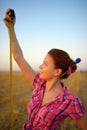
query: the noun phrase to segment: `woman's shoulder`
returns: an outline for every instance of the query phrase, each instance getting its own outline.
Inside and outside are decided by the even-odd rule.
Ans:
[[[63,83],[63,98],[67,100],[72,100],[70,101],[77,102],[75,101],[80,100],[79,97],[76,96],[73,92],[68,89],[68,87],[66,87]]]
[[[82,102],[78,96],[74,95],[71,91],[68,90],[65,92],[66,98],[64,102],[64,104],[68,104],[67,107],[66,111],[72,119],[77,119],[83,116],[86,111],[85,107],[82,103]]]

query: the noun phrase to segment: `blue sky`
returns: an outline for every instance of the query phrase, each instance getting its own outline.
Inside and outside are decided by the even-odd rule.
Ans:
[[[27,1],[21,0],[14,0],[16,1],[8,0],[0,0],[0,71],[7,70],[9,70],[9,40],[7,30],[3,22],[3,17],[5,16],[5,12],[7,8],[11,8],[15,10],[16,16],[16,21],[15,28],[18,40],[23,51],[25,59],[27,60],[34,69],[37,69],[42,62],[47,52],[52,48],[58,48],[67,51],[74,60],[79,56],[82,60],[80,64],[78,64],[78,70],[87,70],[87,0],[25,0]],[[13,59],[13,70],[19,70],[18,66],[16,64]]]

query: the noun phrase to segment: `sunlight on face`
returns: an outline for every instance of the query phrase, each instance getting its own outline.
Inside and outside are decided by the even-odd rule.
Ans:
[[[40,78],[45,79],[43,80],[48,80],[52,78],[54,78],[55,71],[55,67],[53,59],[49,54],[47,54],[43,61],[44,62],[40,65],[39,69],[40,67]]]

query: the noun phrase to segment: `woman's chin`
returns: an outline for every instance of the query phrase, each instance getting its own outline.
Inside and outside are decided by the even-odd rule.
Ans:
[[[43,79],[42,73],[41,75],[40,73],[40,78]]]
[[[40,78],[44,80],[45,80],[45,77],[41,74],[40,73]]]

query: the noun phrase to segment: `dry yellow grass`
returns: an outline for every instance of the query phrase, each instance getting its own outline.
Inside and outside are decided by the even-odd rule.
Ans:
[[[14,108],[13,112],[14,114],[14,130],[21,130],[22,126],[23,123],[27,122],[27,104],[30,99],[33,88],[32,87],[21,72],[13,72],[13,90]],[[10,113],[10,81],[9,72],[0,72],[0,129],[5,130],[10,130],[10,120],[11,122]],[[79,97],[82,101],[82,102],[85,106],[87,109],[87,79],[87,72],[76,72],[78,73],[73,74],[66,80],[64,80],[65,83],[73,93]],[[73,121],[72,121],[69,119],[68,118],[60,128],[59,130],[80,130],[79,126]]]

